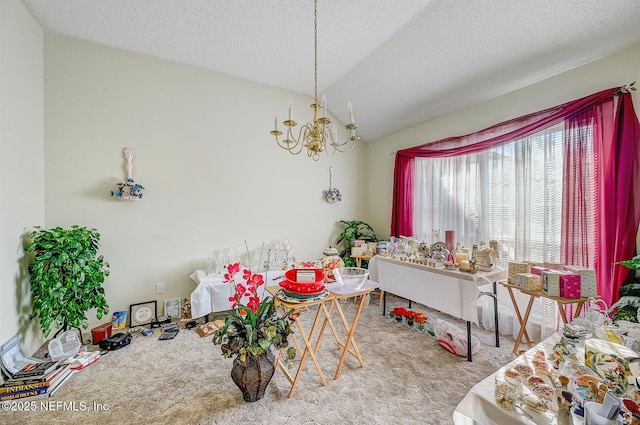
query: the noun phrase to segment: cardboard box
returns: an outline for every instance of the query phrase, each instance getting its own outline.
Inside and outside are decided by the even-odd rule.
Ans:
[[[531,273],[519,273],[517,276],[518,283],[518,287],[528,290],[533,291],[540,291],[542,288],[541,280],[541,276]]]
[[[517,277],[518,273],[531,273],[531,267],[530,263],[520,262],[509,262],[508,267],[508,282],[511,284],[516,285],[518,284]]]
[[[575,299],[580,298],[580,275],[576,273],[569,272],[565,272],[560,274],[560,296],[566,298],[570,298]]]
[[[196,330],[201,337],[204,337],[212,335],[219,331],[219,328],[212,322],[208,322],[206,323],[201,325],[196,328]]]
[[[546,295],[558,297],[560,296],[560,274],[556,271],[546,271],[542,273],[541,282],[542,280],[542,290]]]

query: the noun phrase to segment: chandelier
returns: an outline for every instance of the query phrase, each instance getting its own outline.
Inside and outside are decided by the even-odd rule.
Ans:
[[[327,116],[326,99],[324,94],[320,103],[318,99],[318,63],[317,0],[314,0],[314,57],[315,63],[314,84],[314,102],[310,105],[313,110],[313,122],[308,122],[300,128],[298,136],[294,138],[294,128],[297,124],[293,117],[293,100],[289,99],[288,119],[282,122],[286,129],[286,139],[279,140],[284,133],[278,130],[278,117],[275,118],[275,128],[271,132],[279,146],[295,156],[306,149],[307,156],[316,161],[320,158],[320,152],[324,151],[331,156],[337,151],[343,153],[350,152],[360,138],[355,134],[358,126],[355,122],[353,115],[353,108],[351,102],[348,103],[348,110],[350,117],[350,121],[345,127],[349,132],[349,136],[344,142],[338,142],[337,128],[335,124],[331,126],[331,119]]]

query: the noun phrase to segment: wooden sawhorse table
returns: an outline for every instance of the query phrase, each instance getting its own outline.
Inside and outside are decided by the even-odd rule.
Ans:
[[[552,300],[556,302],[562,319],[564,324],[570,323],[569,322],[563,307],[567,304],[577,304],[573,318],[577,318],[580,314],[585,303],[591,299],[599,299],[602,297],[582,298],[567,298],[548,295],[541,291],[528,290],[512,284],[505,280],[502,280],[498,282],[508,289],[509,294],[516,314],[520,325],[520,330],[516,338],[513,350],[514,355],[519,356],[519,346],[524,335],[524,337],[529,348],[532,348],[532,344],[526,329],[526,326],[531,312],[534,301],[538,297]],[[515,289],[524,294],[529,295],[529,301],[524,316],[522,316],[513,292]]]
[[[295,322],[299,337],[294,333],[289,334],[298,352],[302,353],[300,362],[293,376],[282,360],[283,351],[287,349],[282,349],[277,358],[277,365],[291,384],[291,388],[288,394],[288,398],[292,397],[302,375],[304,365],[310,356],[323,386],[328,385],[318,361],[318,352],[325,330],[328,324],[338,345],[343,350],[333,379],[338,379],[347,355],[352,354],[364,368],[364,362],[355,342],[354,336],[360,314],[365,302],[365,296],[371,289],[363,290],[348,294],[336,294],[330,293],[324,299],[297,303],[288,302],[277,298],[276,295],[281,288],[277,286],[271,286],[266,289],[272,296],[276,297],[277,306],[291,311],[291,316]],[[338,299],[360,296],[360,301],[351,323],[346,318]],[[300,320],[300,315],[314,305],[318,306],[317,312],[310,330],[306,332]],[[331,319],[331,314],[334,308],[337,310],[347,334],[346,339],[342,341]]]

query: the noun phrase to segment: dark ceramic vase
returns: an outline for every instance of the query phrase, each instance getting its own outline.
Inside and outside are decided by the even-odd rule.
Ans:
[[[231,376],[234,382],[243,393],[243,399],[248,402],[254,402],[263,398],[267,387],[274,374],[276,365],[274,351],[270,349],[263,354],[257,357],[251,355],[247,356],[246,362],[242,363],[239,359],[234,360]]]

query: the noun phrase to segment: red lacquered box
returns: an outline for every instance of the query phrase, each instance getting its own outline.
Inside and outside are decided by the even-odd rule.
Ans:
[[[96,345],[102,340],[111,336],[112,334],[112,322],[107,323],[103,324],[96,327],[91,330],[92,334],[93,344]]]

